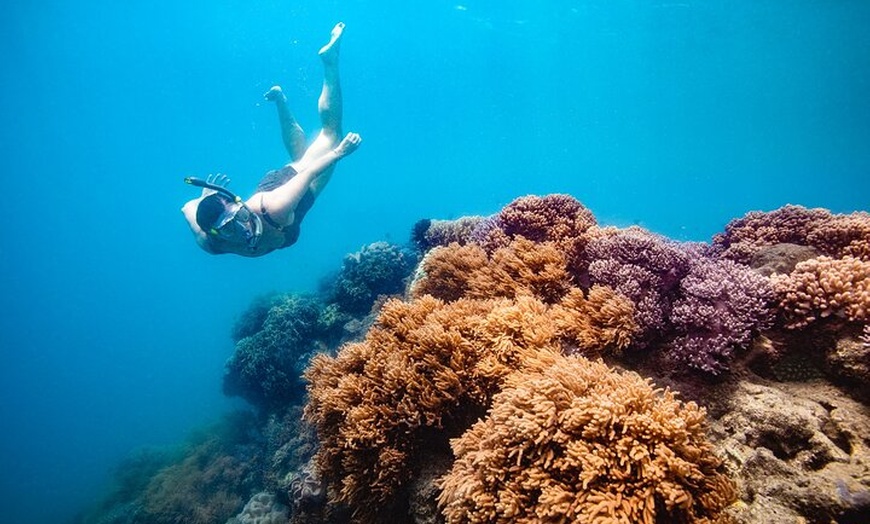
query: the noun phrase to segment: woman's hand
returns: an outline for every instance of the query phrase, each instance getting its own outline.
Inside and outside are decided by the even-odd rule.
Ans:
[[[221,173],[215,174],[209,174],[206,178],[206,182],[223,187],[227,187],[230,183],[230,179],[228,176]],[[217,192],[213,189],[207,188],[203,188],[201,198],[203,198]]]

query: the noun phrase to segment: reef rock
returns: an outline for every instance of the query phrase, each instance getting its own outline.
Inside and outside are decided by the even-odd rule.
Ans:
[[[856,402],[823,381],[769,385],[743,381],[738,383],[728,398],[723,400],[722,415],[711,423],[713,439],[738,482],[740,501],[728,510],[737,523],[829,523],[866,522],[870,514],[870,415],[866,406]]]

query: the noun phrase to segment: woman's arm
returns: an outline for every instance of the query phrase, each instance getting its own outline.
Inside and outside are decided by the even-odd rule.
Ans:
[[[257,196],[252,197],[253,209],[263,208],[273,219],[282,224],[290,224],[293,220],[292,214],[314,180],[342,158],[350,154],[358,148],[361,141],[360,135],[353,133],[349,133],[336,148],[328,151],[323,155],[312,161],[306,168],[298,173],[283,185],[271,191],[259,194],[261,201],[257,201]]]

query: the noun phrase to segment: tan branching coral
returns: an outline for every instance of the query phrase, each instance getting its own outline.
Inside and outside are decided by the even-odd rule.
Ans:
[[[531,296],[487,300],[461,299],[448,303],[427,295],[408,303],[393,300],[386,303],[364,342],[345,345],[336,357],[316,356],[305,375],[310,384],[305,416],[316,428],[322,445],[316,456],[317,466],[328,486],[331,501],[350,504],[361,523],[374,520],[372,513],[390,503],[400,487],[410,479],[424,438],[448,438],[438,431],[445,425],[453,426],[486,408],[508,374],[522,367],[542,350],[558,354],[564,345],[595,353],[627,344],[634,328],[631,304],[606,288],[597,288],[586,298],[580,290],[573,291],[553,307]],[[606,319],[607,314],[622,315],[619,319]]]
[[[443,491],[438,500],[449,523],[613,523],[714,522],[735,495],[732,483],[722,471],[721,463],[704,437],[705,411],[693,403],[680,403],[670,391],[658,390],[635,373],[619,373],[602,364],[575,357],[568,357],[543,350],[527,362],[527,369],[507,376],[504,390],[495,396],[489,415],[451,443],[457,458],[451,471],[439,481]]]
[[[794,329],[804,327],[815,321],[828,318],[851,322],[865,323],[870,319],[870,261],[865,261],[849,256],[839,259],[822,256],[799,263],[789,275],[772,275],[771,281],[778,300],[780,312],[786,327]]]
[[[489,257],[481,247],[471,244],[463,246],[454,243],[446,247],[439,247],[430,252],[421,264],[422,275],[412,286],[412,296],[422,296],[427,294],[446,300],[455,300],[460,297],[473,298],[512,297],[519,295],[533,295],[549,303],[558,301],[571,287],[570,277],[566,270],[566,263],[563,255],[552,242],[538,243],[519,237],[508,245],[495,250]]]
[[[424,257],[419,266],[411,287],[411,296],[418,297],[429,295],[447,301],[453,301],[466,296],[480,295],[480,290],[471,289],[471,276],[486,270],[489,260],[484,250],[475,244],[463,245],[453,243],[445,247],[437,247],[433,249]]]
[[[565,349],[567,353],[580,353],[588,356],[602,353],[619,354],[631,344],[633,337],[638,334],[639,328],[635,318],[635,307],[632,302],[609,287],[594,285],[586,295],[578,288],[574,288],[564,296],[560,303],[553,307],[552,315],[563,336],[568,345]]]

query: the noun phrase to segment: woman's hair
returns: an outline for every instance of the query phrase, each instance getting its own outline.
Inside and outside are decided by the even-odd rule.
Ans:
[[[230,202],[227,197],[219,193],[215,193],[202,199],[199,204],[196,211],[196,222],[203,231],[207,232],[214,227]]]

